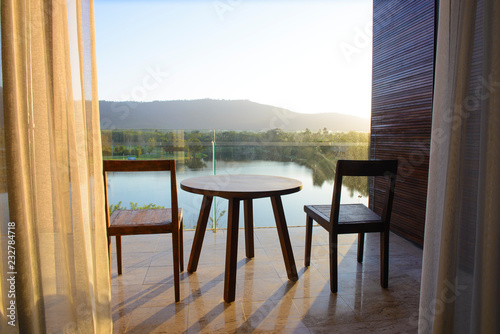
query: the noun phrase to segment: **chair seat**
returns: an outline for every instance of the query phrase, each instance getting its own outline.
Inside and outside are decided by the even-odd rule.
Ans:
[[[346,233],[358,233],[357,224],[363,224],[363,230],[368,233],[371,228],[367,223],[373,226],[374,231],[380,231],[380,226],[382,223],[381,217],[363,204],[345,204],[340,205],[339,214],[339,222],[338,226],[339,232]],[[329,231],[330,226],[329,221],[330,221],[331,205],[304,205],[304,211],[323,227]]]
[[[108,229],[110,235],[144,234],[159,233],[163,231],[166,233],[171,232],[172,228],[172,211],[169,207],[168,209],[152,209],[130,210],[118,210],[114,211],[110,218],[110,225]],[[182,209],[179,207],[179,221],[182,221]]]

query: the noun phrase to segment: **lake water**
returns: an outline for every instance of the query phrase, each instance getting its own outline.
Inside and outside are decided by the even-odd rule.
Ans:
[[[300,180],[303,184],[303,189],[296,193],[282,196],[286,220],[289,226],[300,226],[305,225],[305,214],[302,207],[307,204],[331,204],[333,189],[333,181],[324,181],[321,186],[313,185],[313,174],[311,169],[293,162],[259,161],[231,162],[217,161],[217,175],[234,174],[250,174],[273,175],[294,178]],[[159,172],[150,172],[146,173],[109,173],[108,182],[109,204],[117,204],[121,200],[122,206],[130,208],[129,203],[133,202],[139,205],[146,205],[150,203],[162,205],[166,207],[170,206],[169,185],[169,178]],[[179,205],[184,211],[184,226],[188,229],[195,228],[203,196],[183,191],[178,184],[178,193]],[[275,222],[270,199],[264,198],[254,200],[254,226],[259,227],[266,227],[275,226]],[[179,165],[177,171],[177,179],[178,183],[187,178],[213,174],[212,166],[208,164],[205,168],[195,170]],[[363,203],[367,205],[368,201],[367,197],[354,190],[350,190],[343,186],[341,203]],[[226,214],[221,217],[217,224],[217,228],[225,228],[227,224],[227,200],[217,197],[215,201],[217,214],[226,210]],[[243,227],[243,206],[240,210],[240,227]],[[212,226],[213,222],[209,221],[208,227]],[[212,212],[210,217],[214,217]]]

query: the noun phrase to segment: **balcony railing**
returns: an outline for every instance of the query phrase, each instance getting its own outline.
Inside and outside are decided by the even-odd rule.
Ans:
[[[331,133],[325,130],[318,131],[286,132],[275,129],[261,132],[211,130],[207,131],[177,130],[102,130],[103,159],[175,159],[177,163],[177,176],[178,182],[190,177],[214,174],[258,174],[277,175],[301,180],[304,185],[301,192],[282,197],[288,226],[305,225],[304,204],[331,202],[336,161],[340,159],[368,159],[369,134],[353,132],[347,133]],[[136,176],[126,174],[114,175],[108,179],[110,205],[118,205],[124,207],[134,206],[139,207],[151,204],[168,205],[170,201],[166,187],[159,182],[158,174],[153,173]],[[343,202],[352,203],[368,203],[368,187],[367,180],[362,178],[352,178],[344,180]],[[184,211],[184,225],[188,230],[195,227],[202,197],[179,190],[179,203]],[[263,199],[254,201],[254,219],[256,227],[274,226],[272,210],[269,200]],[[226,227],[226,216],[227,204],[224,199],[215,199],[211,214],[209,226],[214,229]],[[129,198],[124,194],[133,194]]]

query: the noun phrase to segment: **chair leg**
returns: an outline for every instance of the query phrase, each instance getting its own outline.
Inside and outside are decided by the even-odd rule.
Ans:
[[[308,215],[306,215],[306,224],[305,245],[305,255],[304,264],[306,267],[310,266],[311,249],[312,245],[312,228],[313,218]]]
[[[363,233],[358,233],[358,242],[357,259],[358,263],[362,263],[363,259],[364,249],[364,244],[365,234]]]
[[[381,265],[380,269],[381,277],[381,286],[384,288],[388,288],[389,265],[389,231],[385,231],[380,233],[380,247]]]
[[[117,235],[115,238],[116,242],[117,260],[117,265],[118,275],[121,275],[123,266],[122,265],[122,242],[121,235]]]
[[[329,236],[329,249],[330,271],[330,287],[332,293],[337,293],[338,289],[338,235],[335,231],[330,231]]]
[[[179,237],[179,254],[180,268],[180,272],[183,272],[184,270],[184,260],[183,241],[183,224],[181,220],[180,224]]]
[[[173,257],[174,285],[175,301],[178,302],[180,301],[180,248],[180,244],[179,242],[181,238],[179,234],[181,233],[179,230],[178,232],[172,233],[172,241]]]
[[[109,236],[107,237],[108,243],[108,256],[109,268],[111,274],[111,237]]]

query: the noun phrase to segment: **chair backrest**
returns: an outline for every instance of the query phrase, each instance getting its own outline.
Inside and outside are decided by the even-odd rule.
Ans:
[[[176,169],[175,160],[104,160],[103,165],[104,187],[105,193],[107,224],[109,227],[109,209],[107,183],[107,172],[140,172],[163,171],[170,171],[171,199],[172,221],[173,219],[174,226],[178,226],[179,222],[177,190]]]
[[[382,176],[388,178],[382,215],[381,217],[383,222],[388,225],[392,209],[393,198],[398,166],[398,160],[338,160],[337,162],[333,196],[330,221],[334,223],[338,222],[341,194],[343,176]]]

